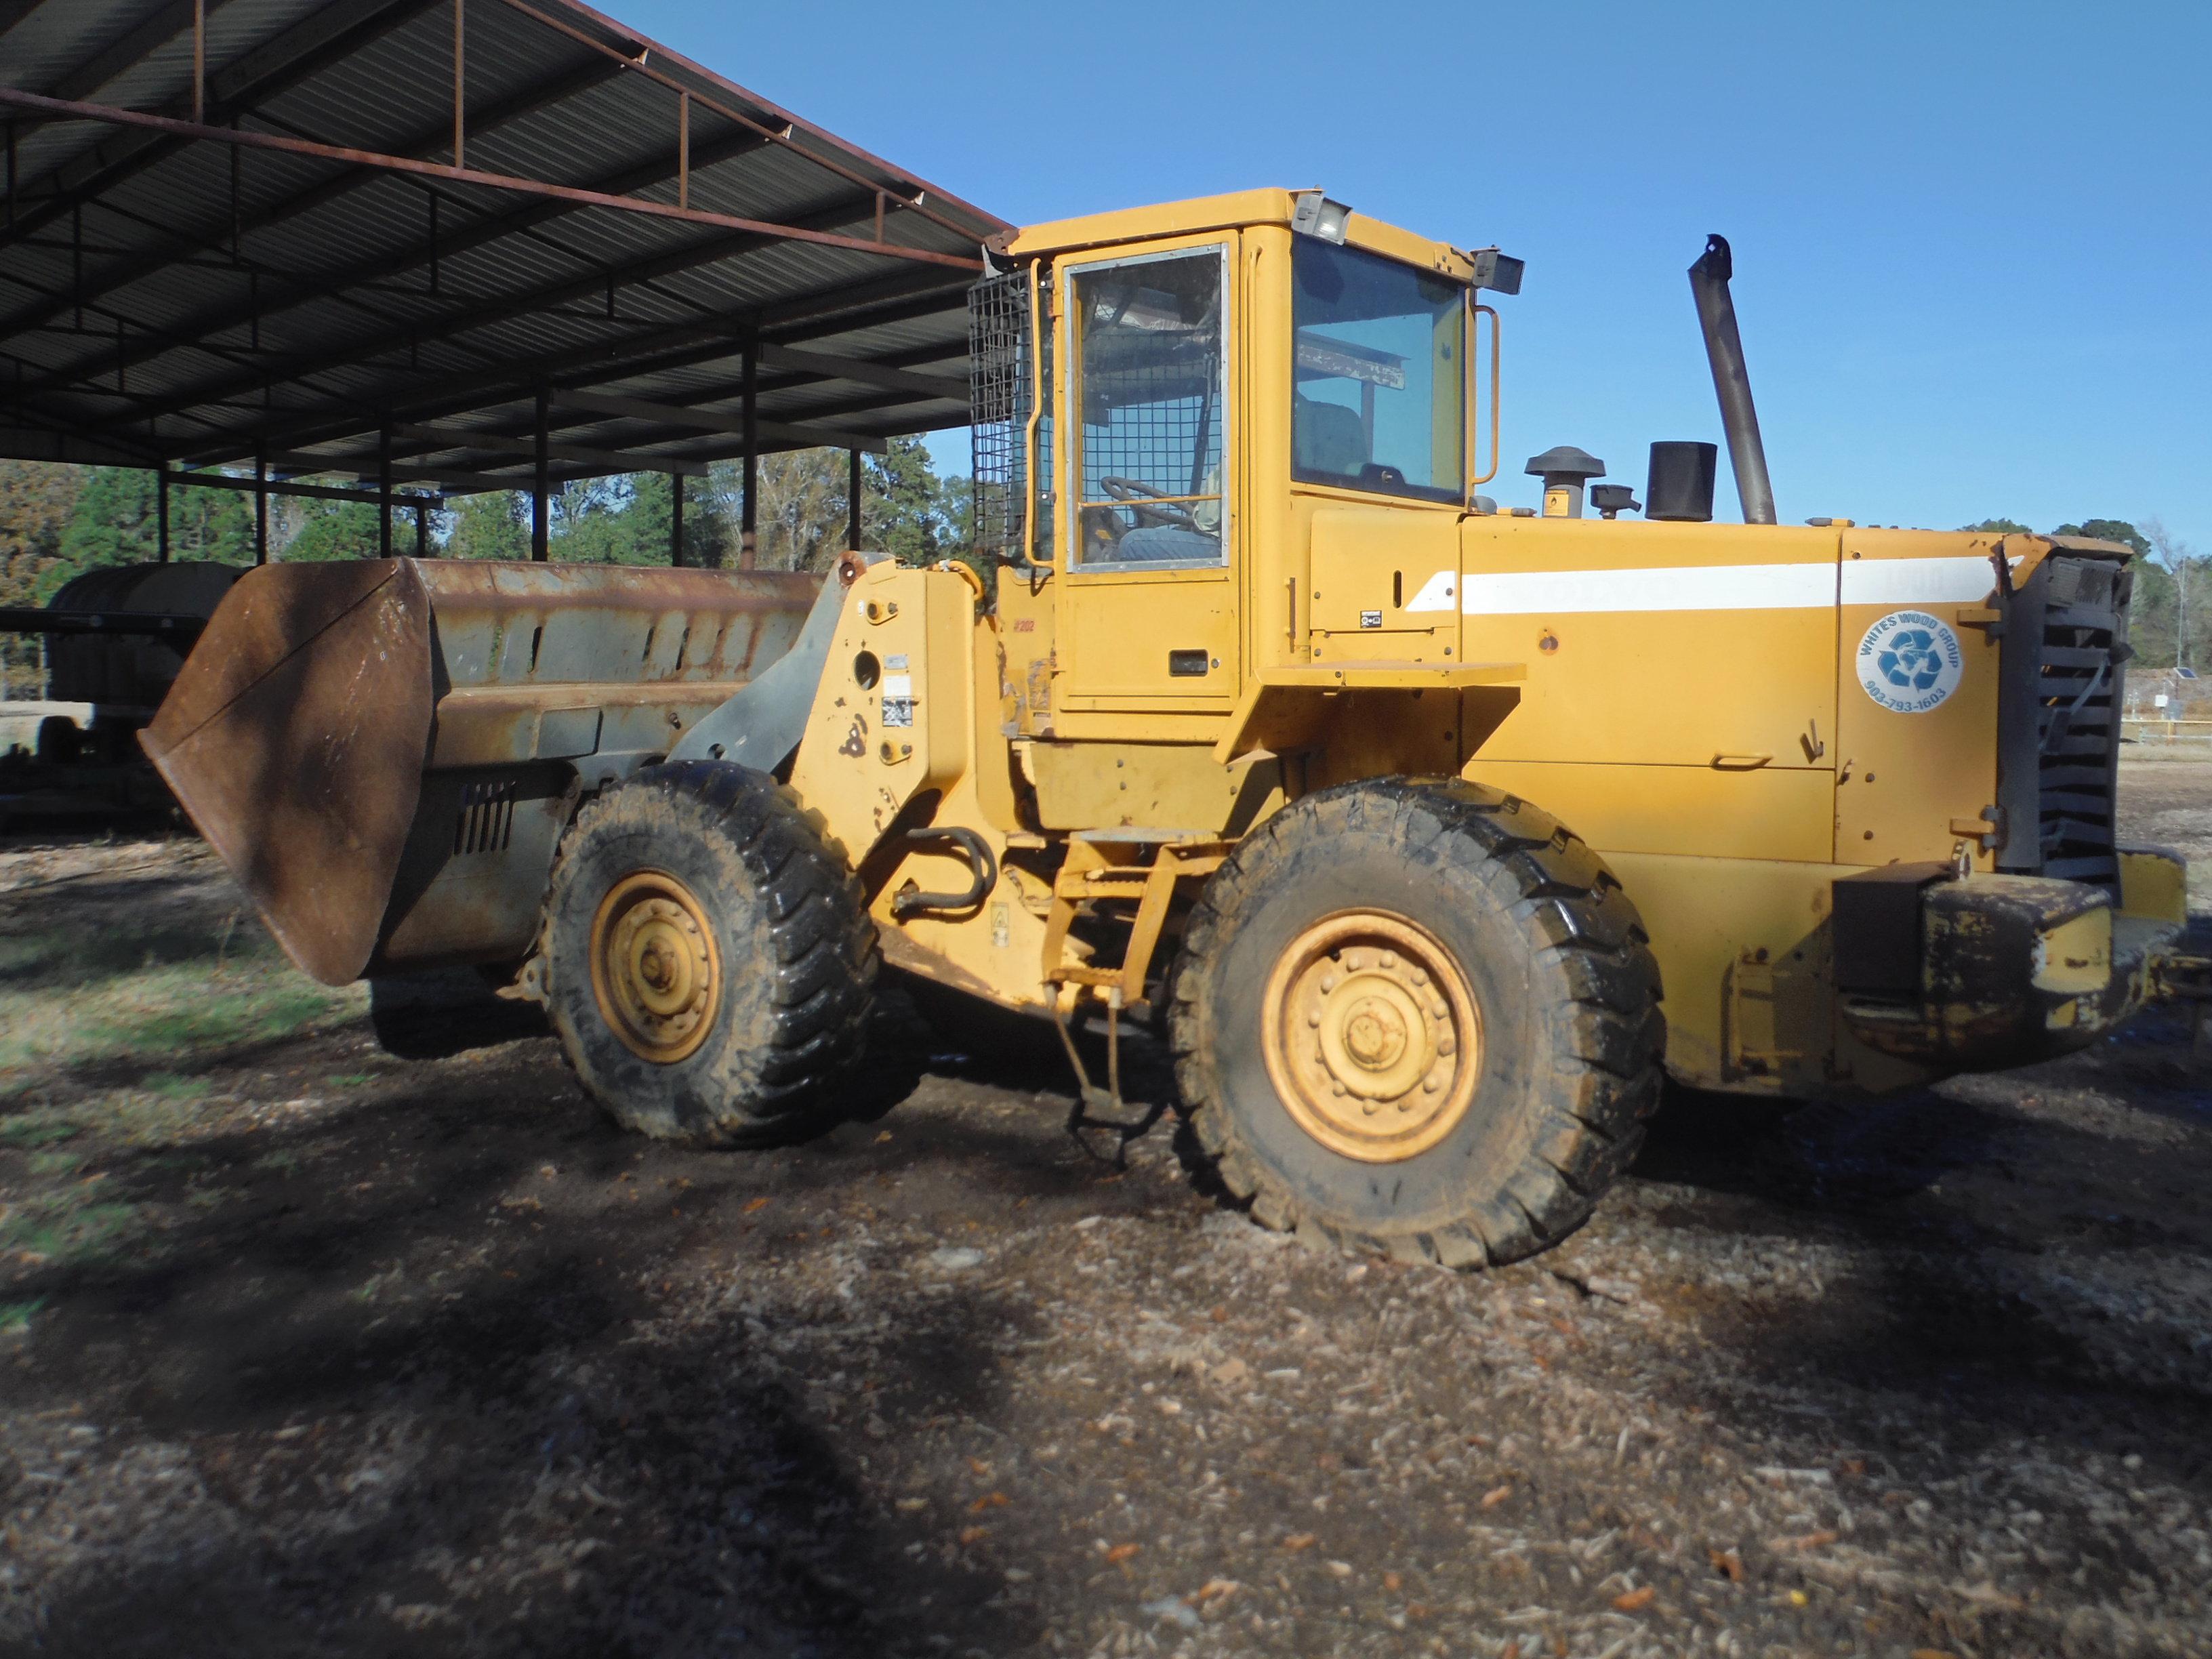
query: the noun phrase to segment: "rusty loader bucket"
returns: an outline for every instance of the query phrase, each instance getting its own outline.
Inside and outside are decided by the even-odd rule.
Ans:
[[[292,960],[325,984],[435,963],[516,963],[530,951],[555,848],[580,797],[654,763],[790,649],[807,620],[822,579],[803,574],[403,560],[268,565],[242,578],[219,607],[142,742],[162,776],[252,899]]]

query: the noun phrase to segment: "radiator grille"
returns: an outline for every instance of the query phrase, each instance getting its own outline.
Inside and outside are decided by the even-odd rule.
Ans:
[[[2109,885],[2118,883],[2115,830],[2116,771],[2130,580],[2125,564],[2112,560],[2059,555],[2047,560],[2014,600],[2007,640],[2008,729],[2002,735],[2009,829],[2002,867]]]
[[[456,855],[504,851],[510,843],[519,785],[515,779],[472,782],[464,786],[457,821],[453,851]]]

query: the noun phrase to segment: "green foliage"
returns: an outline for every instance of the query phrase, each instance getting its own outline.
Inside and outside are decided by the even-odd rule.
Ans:
[[[443,550],[446,556],[490,560],[527,559],[530,556],[529,509],[527,498],[516,492],[497,492],[462,497],[453,514],[453,526]]]
[[[891,553],[901,563],[921,565],[947,556],[961,545],[944,498],[944,486],[935,475],[923,440],[912,436],[890,438],[884,455],[868,457],[864,468],[863,529],[868,548]]]
[[[380,509],[366,503],[311,501],[305,501],[304,523],[280,551],[285,562],[314,562],[380,556],[381,530]],[[394,538],[411,550],[412,526],[408,524],[404,538],[398,524],[395,523]]]
[[[1961,532],[1995,534],[2031,533],[2030,526],[2018,521],[2003,518],[1994,518],[1961,526]]]
[[[2148,558],[2154,550],[2150,541],[2130,522],[2109,519],[2090,519],[2078,524],[2060,525],[2052,533],[2065,536],[2078,536],[2119,542],[2130,547],[2139,558]]]
[[[61,571],[61,542],[84,483],[84,471],[79,467],[0,459],[0,605],[21,606],[36,604],[65,577],[58,574],[49,584],[48,574]],[[10,696],[36,696],[43,694],[40,643],[29,636],[0,637],[0,681]]]
[[[35,603],[42,577],[60,559],[63,538],[86,480],[83,468],[0,459],[0,604],[20,605]]]
[[[99,567],[155,561],[160,556],[158,485],[155,473],[140,468],[91,468],[61,541],[58,564],[40,577],[39,599],[48,599],[70,576]],[[240,492],[177,485],[169,488],[169,556],[173,560],[206,560],[226,562],[250,562],[254,553],[252,503]]]
[[[760,498],[757,514],[757,567],[766,570],[823,570],[847,545],[848,462],[846,452],[818,449],[787,452],[761,457],[758,468]],[[741,516],[741,466],[728,463],[726,476],[720,466],[714,482],[723,516],[733,526]],[[729,537],[733,550],[738,538]]]

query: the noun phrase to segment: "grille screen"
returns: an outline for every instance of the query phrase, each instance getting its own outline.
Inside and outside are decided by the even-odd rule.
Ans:
[[[2109,885],[2116,884],[2115,824],[2116,771],[2130,580],[2126,567],[2117,561],[2060,555],[2047,559],[2014,600],[2008,636],[2001,740],[2008,836],[2000,867]]]

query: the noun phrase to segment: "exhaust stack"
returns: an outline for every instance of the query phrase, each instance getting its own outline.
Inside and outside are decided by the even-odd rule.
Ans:
[[[1704,253],[1688,271],[1711,365],[1738,490],[1747,524],[1778,523],[1770,479],[1730,290],[1733,258],[1726,238],[1711,234]]]

